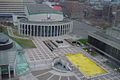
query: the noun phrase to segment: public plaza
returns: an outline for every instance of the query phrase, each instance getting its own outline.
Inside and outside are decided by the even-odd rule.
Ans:
[[[13,0],[1,0],[0,3],[0,15],[1,27],[5,28],[7,33],[5,34],[8,38],[4,39],[6,38],[1,37],[0,40],[0,50],[1,48],[0,55],[0,80],[120,80],[120,72],[117,70],[120,70],[120,67],[117,67],[113,68],[106,64],[111,61],[108,57],[110,56],[109,53],[107,57],[104,55],[95,50],[96,51],[96,55],[94,56],[86,50],[84,49],[94,49],[92,48],[87,40],[89,33],[93,33],[94,32],[99,31],[99,29],[90,25],[89,23],[84,20],[74,20],[70,18],[67,17],[64,13],[60,4],[62,2],[65,0]],[[84,39],[87,41],[87,45],[82,45],[77,43],[80,39]],[[12,26],[8,24],[8,26],[7,23],[13,24],[12,25]],[[4,59],[8,59],[6,63]],[[12,65],[10,62],[12,58]],[[102,47],[105,49],[103,45]],[[4,66],[6,66],[5,70]],[[2,40],[5,39],[5,41]],[[119,58],[117,55],[116,56]]]
[[[120,74],[115,71],[106,65],[102,62],[103,57],[101,56],[97,57],[93,57],[85,51],[80,47],[74,46],[67,42],[65,39],[77,39],[77,38],[69,36],[70,35],[64,35],[66,36],[52,37],[33,37],[32,39],[35,44],[37,48],[27,49],[25,49],[25,55],[30,68],[30,70],[27,74],[20,77],[20,80],[27,80],[25,79],[34,80],[119,80],[120,78],[119,76]],[[96,75],[91,77],[87,77],[82,71],[80,71],[78,67],[77,67],[71,62],[70,61],[65,55],[70,54],[78,54],[76,53],[81,53],[87,57],[88,58],[95,62],[95,64],[100,65],[98,66],[106,71],[106,72],[102,74]],[[52,65],[54,59],[56,58],[58,57],[68,62],[70,65],[72,69],[72,71],[65,72],[61,72],[54,69]],[[55,50],[51,51],[44,43],[44,41],[51,41],[55,43],[55,44],[59,46],[53,49]],[[56,42],[58,40],[63,41],[63,43],[61,43],[61,45]],[[90,67],[89,63],[88,66],[89,67]],[[95,72],[97,71],[92,71]],[[52,46],[54,46],[53,44]]]

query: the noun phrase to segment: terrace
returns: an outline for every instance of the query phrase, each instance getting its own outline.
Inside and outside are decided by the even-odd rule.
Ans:
[[[73,39],[70,36],[66,35],[65,36],[55,37],[46,37],[48,38],[42,37],[33,37],[33,40],[32,40],[35,44],[36,48],[30,49],[25,49],[26,51],[25,55],[30,67],[31,71],[32,74],[30,74],[23,77],[26,79],[41,80],[41,79],[45,80],[49,79],[50,80],[79,80],[77,79],[87,80],[88,77],[92,80],[99,79],[99,80],[108,79],[114,79],[119,80],[119,78],[118,73],[112,71],[109,67],[102,63],[100,59],[98,61],[97,57],[93,57],[85,51],[80,47],[73,46],[63,39]],[[87,59],[85,61],[87,67],[90,66],[92,67],[86,68],[85,69],[86,70],[90,70],[92,69],[92,71],[84,73],[85,71],[82,72],[79,68],[76,67],[77,64],[75,65],[66,58],[65,55],[67,55],[67,53],[70,53],[74,55],[77,55],[80,51],[82,55],[83,53],[86,57],[82,58],[83,59],[80,61],[84,62],[83,58]],[[59,71],[53,69],[52,67],[52,63],[53,61],[56,57],[65,58],[65,60],[67,60],[70,65],[72,69],[72,71],[66,73],[62,73]],[[45,45],[44,40],[47,43],[53,44],[51,46],[55,45],[54,44],[58,46],[55,50],[52,51]],[[59,48],[60,44],[65,45],[70,45],[66,47],[63,47]],[[58,41],[56,40],[63,41],[63,43],[59,43],[55,42]],[[97,75],[96,68],[99,72]],[[94,73],[94,76],[90,77],[89,76],[93,75]],[[85,65],[81,63],[83,67]],[[81,58],[80,58],[77,56],[78,59],[81,59]],[[111,75],[114,76],[116,77],[111,77]],[[88,76],[85,75],[87,73]],[[94,68],[96,69],[93,70],[93,68]],[[88,60],[88,64],[87,62]],[[84,70],[84,68],[82,69]],[[107,72],[108,70],[108,74]],[[21,79],[23,80],[23,78]]]

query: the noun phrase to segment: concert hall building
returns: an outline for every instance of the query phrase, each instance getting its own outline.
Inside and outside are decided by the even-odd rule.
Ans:
[[[58,36],[68,34],[72,31],[73,25],[73,21],[72,21],[68,19],[64,19],[63,12],[62,13],[62,8],[59,6],[51,6],[51,7],[45,4],[28,4],[30,5],[26,5],[25,9],[27,17],[26,15],[26,18],[22,19],[19,20],[18,26],[19,34],[26,36],[40,36],[45,37]]]

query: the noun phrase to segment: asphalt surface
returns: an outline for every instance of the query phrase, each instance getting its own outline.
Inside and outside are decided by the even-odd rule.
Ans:
[[[73,30],[71,34],[72,35],[74,35],[78,38],[87,38],[89,33],[90,32],[94,32],[100,30],[98,28],[91,26],[85,22],[82,21],[82,22],[74,20],[73,23]]]

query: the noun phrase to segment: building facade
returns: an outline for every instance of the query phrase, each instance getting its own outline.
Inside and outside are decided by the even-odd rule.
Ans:
[[[72,32],[73,24],[73,22],[72,21],[68,21],[56,22],[46,22],[48,23],[44,22],[37,22],[39,23],[35,22],[29,22],[21,21],[19,24],[19,28],[18,26],[19,30],[19,34],[27,36],[40,36],[44,37],[57,36],[68,34],[71,32]]]
[[[71,32],[72,32],[73,25],[73,21],[72,21],[68,19],[64,19],[63,13],[60,8],[60,10],[55,10],[53,7],[52,5],[52,7],[48,5],[44,4],[29,4],[31,5],[26,5],[26,16],[27,14],[26,18],[20,19],[18,23],[18,28],[19,34],[26,36],[35,36],[48,37],[59,36],[63,35],[68,34]]]
[[[14,48],[15,46],[12,40],[7,36],[2,33],[0,33],[0,80],[5,80],[15,76],[15,62],[16,50]]]
[[[114,28],[112,29],[108,32],[109,31],[103,32],[97,32],[89,34],[88,39],[88,41],[91,46],[105,55],[109,58],[119,63],[120,65],[120,40],[119,41],[118,36],[120,39],[120,36],[119,37],[118,32],[120,34],[120,31],[117,29]],[[110,32],[113,34],[108,34]]]
[[[76,0],[69,0],[71,1],[68,0],[66,1],[65,1],[62,3],[61,4],[63,7],[63,11],[67,18],[68,17],[75,19],[83,19],[83,14],[84,16],[83,11],[85,7],[85,5]]]

